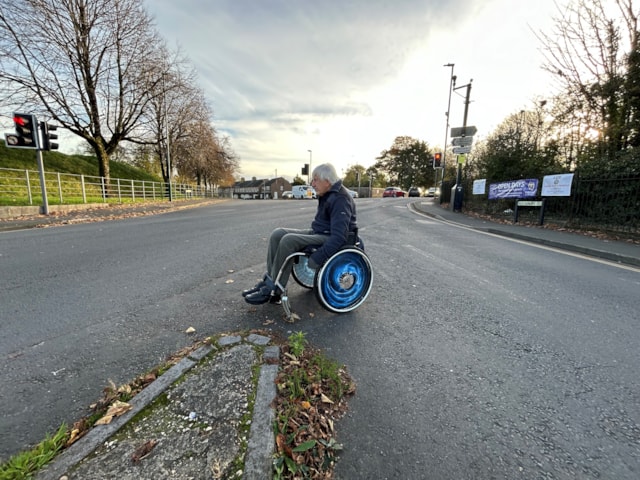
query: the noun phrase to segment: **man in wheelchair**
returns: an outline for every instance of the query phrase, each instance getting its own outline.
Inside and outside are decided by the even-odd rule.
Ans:
[[[309,267],[316,268],[325,262],[350,240],[355,243],[357,234],[356,206],[352,197],[343,185],[332,164],[327,163],[318,166],[312,171],[312,184],[319,198],[316,214],[310,229],[277,228],[271,233],[267,255],[267,270],[262,281],[252,288],[241,292],[247,303],[257,305],[269,302],[278,303],[288,281],[292,267],[291,262],[286,262],[288,256],[311,246],[315,247],[308,260]]]

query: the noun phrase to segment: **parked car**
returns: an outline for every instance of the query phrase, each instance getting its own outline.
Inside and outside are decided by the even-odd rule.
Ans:
[[[353,190],[351,190],[347,188],[347,190],[352,197],[353,198],[359,198],[358,192]]]
[[[294,199],[316,199],[316,193],[315,189],[311,186],[307,185],[298,185],[292,187],[292,193]]]
[[[408,191],[408,196],[411,197],[420,197],[422,192],[420,188],[418,187],[411,187]]]
[[[437,195],[438,191],[436,187],[430,187],[425,195],[425,196],[429,197],[433,197]]]
[[[282,199],[293,199],[293,195],[292,191],[284,191],[282,194]]]
[[[383,198],[386,197],[403,197],[405,196],[405,192],[401,189],[399,187],[395,187],[391,186],[393,187],[387,187],[383,192]]]

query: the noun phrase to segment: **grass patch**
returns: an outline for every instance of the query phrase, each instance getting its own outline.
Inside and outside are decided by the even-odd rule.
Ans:
[[[49,435],[33,449],[14,456],[7,462],[0,466],[0,480],[24,480],[31,479],[35,473],[52,460],[64,447],[69,437],[67,426],[63,424],[53,436]]]

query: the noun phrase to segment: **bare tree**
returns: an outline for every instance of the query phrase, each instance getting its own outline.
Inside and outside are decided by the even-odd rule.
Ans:
[[[559,82],[562,90],[562,102],[557,102],[565,110],[556,110],[559,116],[567,121],[572,120],[576,122],[568,128],[574,131],[578,128],[585,132],[598,135],[596,144],[600,146],[600,150],[611,158],[619,151],[640,140],[637,131],[640,120],[640,100],[638,96],[640,89],[637,78],[640,69],[639,62],[637,17],[632,0],[617,0],[613,3],[603,0],[573,0],[564,8],[559,7],[553,32],[539,34],[546,57],[545,69],[554,75]],[[592,141],[588,134],[584,137],[587,142]]]
[[[492,180],[508,180],[513,179],[535,177],[551,173],[559,169],[556,141],[549,135],[550,125],[545,121],[543,108],[546,103],[538,102],[533,110],[523,110],[506,118],[485,141],[478,144],[474,149],[472,159],[467,169],[470,174]]]
[[[109,157],[122,141],[136,139],[150,102],[158,91],[153,87],[161,82],[164,72],[158,72],[158,65],[164,65],[160,40],[140,0],[4,0],[0,5],[0,97],[4,101],[55,120],[58,124],[84,139],[93,149],[98,159],[100,175],[109,180]]]

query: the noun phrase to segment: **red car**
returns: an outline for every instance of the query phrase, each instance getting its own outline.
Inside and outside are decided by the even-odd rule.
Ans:
[[[405,192],[398,187],[387,187],[384,191],[382,196],[385,197],[405,197]]]

